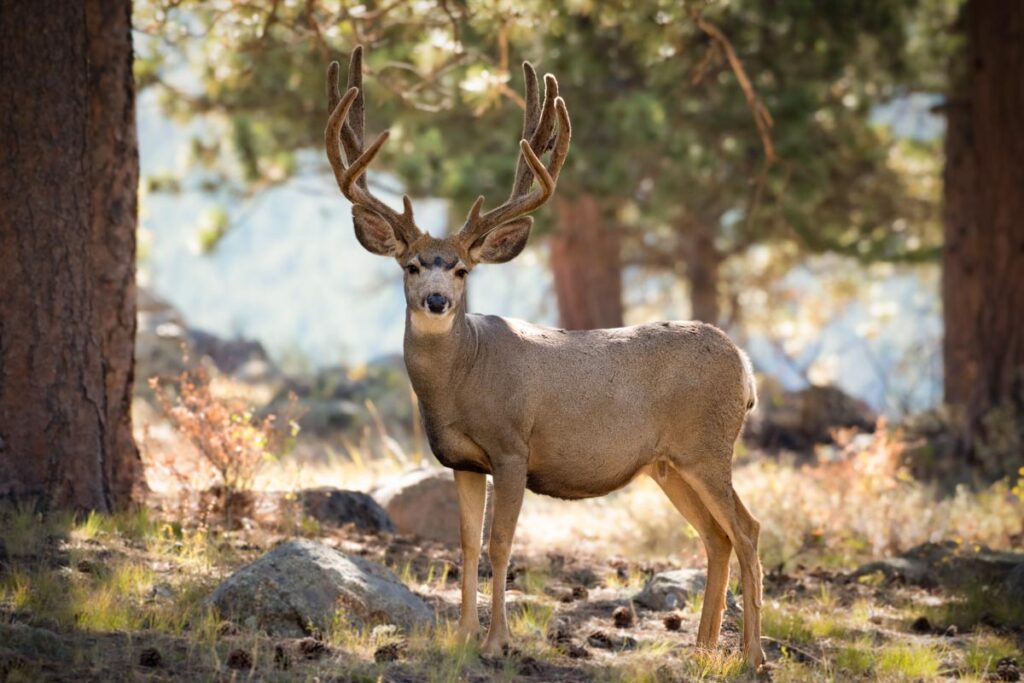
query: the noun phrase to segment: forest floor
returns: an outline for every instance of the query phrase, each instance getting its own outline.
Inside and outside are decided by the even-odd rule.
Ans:
[[[727,608],[719,647],[710,651],[695,648],[700,599],[672,613],[642,610],[630,600],[654,571],[705,565],[699,542],[651,481],[637,482],[610,498],[572,503],[528,496],[515,545],[509,595],[513,650],[504,658],[484,658],[475,643],[461,644],[453,635],[459,607],[458,548],[404,536],[322,528],[314,523],[286,529],[256,524],[235,532],[152,510],[106,516],[37,515],[27,511],[0,512],[0,681],[226,680],[437,681],[534,680],[540,681],[811,680],[1015,680],[1024,661],[1024,606],[1000,604],[998,593],[982,589],[964,593],[915,587],[874,572],[854,579],[853,570],[867,560],[894,554],[920,542],[946,539],[1020,550],[1023,514],[1020,496],[1004,483],[986,490],[942,495],[889,467],[891,446],[881,442],[836,465],[820,462],[808,467],[740,454],[735,487],[762,521],[761,553],[765,567],[763,633],[769,664],[761,673],[748,670],[740,652],[741,611]],[[222,622],[205,601],[220,580],[286,538],[303,535],[385,564],[437,611],[439,626],[429,631],[384,638],[339,623],[317,638],[277,639]],[[367,468],[330,474],[303,467],[306,486],[332,479],[355,487]],[[488,620],[486,580],[481,582],[481,621]],[[286,480],[283,470],[268,478]]]

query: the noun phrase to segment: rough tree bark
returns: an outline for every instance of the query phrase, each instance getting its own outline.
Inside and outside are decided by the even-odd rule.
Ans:
[[[555,198],[558,231],[550,238],[551,264],[561,324],[565,329],[591,329],[623,326],[622,279],[619,238],[614,232],[605,228],[601,208],[597,199],[589,194],[569,199]]]
[[[946,143],[945,194],[945,233],[943,298],[945,325],[945,394],[948,402],[965,408],[975,436],[982,436],[980,420],[995,407],[1013,406],[1024,411],[1024,209],[1024,139],[1020,132],[1024,110],[1024,3],[995,0],[969,0],[964,9],[966,48],[961,62],[954,67]]]
[[[37,0],[9,0],[0,4],[0,89],[7,101],[0,116],[0,292],[0,487],[0,497],[33,502],[37,506],[107,511],[128,503],[143,485],[141,463],[131,435],[130,404],[135,316],[134,270],[137,173],[129,0],[90,0],[84,3]]]

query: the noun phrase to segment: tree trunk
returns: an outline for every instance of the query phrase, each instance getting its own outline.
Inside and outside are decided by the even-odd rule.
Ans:
[[[945,391],[947,402],[963,407],[972,425],[972,438],[985,438],[981,420],[995,408],[1015,408],[1018,421],[1024,408],[1024,194],[1024,137],[1019,133],[1024,111],[1024,4],[994,0],[970,0],[965,7],[966,53],[954,76],[946,142],[945,197],[945,236],[943,298],[945,322]]]
[[[558,232],[550,238],[551,264],[561,324],[565,329],[591,329],[623,326],[622,281],[619,240],[617,234],[605,228],[600,204],[594,196],[583,195],[572,199],[555,198]]]
[[[60,507],[106,511],[127,503],[143,484],[141,467],[131,434],[129,395],[133,363],[135,194],[138,171],[131,72],[130,3],[98,0],[82,3],[35,0],[8,0],[0,4],[0,88],[7,102],[0,120],[0,147],[5,151],[0,168],[0,217],[0,412],[0,497],[33,502],[40,508]]]
[[[143,478],[142,465],[132,432],[131,402],[134,379],[134,348],[136,328],[136,279],[137,190],[139,177],[131,28],[132,0],[86,0],[86,13],[89,51],[90,165],[92,271],[96,285],[94,314],[103,349],[106,397],[107,445],[106,474],[115,503],[128,502],[137,496]]]
[[[688,220],[681,226],[684,260],[690,288],[691,314],[692,319],[716,325],[720,324],[720,312],[719,297],[721,256],[714,243],[714,235],[705,222]]]

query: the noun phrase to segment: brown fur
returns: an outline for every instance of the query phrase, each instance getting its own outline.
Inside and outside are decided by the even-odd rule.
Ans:
[[[400,215],[370,196],[361,176],[384,136],[366,151],[349,122],[349,109],[358,98],[354,86],[342,99],[333,85],[333,110],[327,133],[330,157],[341,189],[355,204],[355,228],[361,244],[373,253],[394,256],[405,271],[406,314],[405,359],[433,452],[442,464],[456,471],[464,562],[460,630],[469,636],[479,630],[476,597],[486,474],[493,477],[495,501],[489,548],[492,570],[492,617],[483,651],[498,654],[508,639],[504,592],[511,545],[525,489],[566,499],[602,496],[623,486],[643,472],[655,478],[675,506],[699,532],[709,557],[708,579],[697,643],[710,648],[718,641],[732,549],[739,557],[744,600],[744,652],[755,668],[764,661],[760,643],[761,569],[757,554],[758,525],[733,490],[731,480],[732,448],[757,397],[749,360],[721,330],[700,322],[661,322],[625,328],[572,332],[499,317],[466,313],[466,279],[477,263],[502,263],[522,252],[533,221],[524,215],[550,196],[569,143],[568,115],[552,76],[545,77],[546,95],[542,110],[533,67],[524,65],[528,90],[519,170],[510,201],[482,215],[478,199],[461,233],[440,240],[416,228],[409,200]],[[426,303],[431,295],[444,297],[444,309],[434,312]],[[549,147],[553,156],[545,168],[538,159]],[[340,161],[340,139],[350,163]],[[529,192],[534,177],[541,187]],[[558,132],[549,145],[557,119]]]

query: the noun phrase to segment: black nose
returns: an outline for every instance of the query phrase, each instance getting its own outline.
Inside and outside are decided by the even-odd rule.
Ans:
[[[434,293],[426,297],[426,304],[429,310],[434,313],[439,313],[443,312],[448,302],[447,298],[443,295],[438,293]]]

